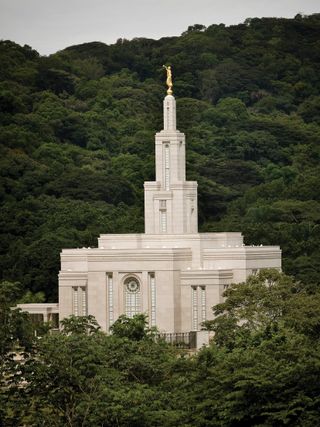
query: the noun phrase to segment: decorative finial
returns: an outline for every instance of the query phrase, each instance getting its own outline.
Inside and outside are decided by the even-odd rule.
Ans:
[[[170,64],[169,66],[167,66],[163,65],[163,68],[165,68],[167,73],[167,76],[166,83],[168,87],[167,92],[168,95],[172,95],[173,93],[172,89],[173,85],[172,80],[172,73]]]

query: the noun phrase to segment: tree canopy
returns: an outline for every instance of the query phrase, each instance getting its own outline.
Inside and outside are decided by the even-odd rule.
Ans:
[[[319,381],[320,289],[309,289],[289,276],[274,270],[261,270],[258,275],[250,277],[247,282],[230,286],[225,293],[224,302],[214,307],[215,319],[206,323],[206,327],[215,333],[209,345],[193,355],[172,347],[147,328],[146,317],[142,314],[129,318],[123,316],[115,322],[111,336],[101,331],[92,316],[64,319],[64,328],[60,333],[44,335],[41,339],[34,339],[32,344],[20,342],[20,358],[14,360],[10,351],[1,359],[0,394],[0,425],[53,426],[89,426],[149,427],[160,426],[171,427],[299,426],[310,427],[318,424],[320,387]]]

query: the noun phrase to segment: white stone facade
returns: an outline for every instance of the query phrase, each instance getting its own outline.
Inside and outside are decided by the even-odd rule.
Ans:
[[[204,320],[212,319],[212,306],[222,301],[222,295],[229,283],[245,281],[247,277],[262,268],[281,268],[281,249],[277,246],[252,247],[244,245],[242,233],[198,233],[197,214],[197,183],[193,181],[186,181],[185,160],[185,135],[176,129],[176,106],[174,97],[170,94],[164,98],[164,129],[155,136],[156,157],[156,182],[145,182],[145,234],[115,234],[101,235],[98,240],[98,248],[76,249],[64,249],[61,254],[61,270],[59,276],[59,310],[60,320],[72,314],[79,315],[91,314],[95,316],[102,329],[108,331],[113,322],[122,314],[132,316],[136,313],[142,312],[147,314],[151,326],[157,326],[160,331],[171,332],[199,331]]]
[[[60,327],[59,326],[59,303],[27,303],[25,304],[18,304],[17,307],[18,308],[29,313],[32,319],[36,322],[50,322],[53,329]]]

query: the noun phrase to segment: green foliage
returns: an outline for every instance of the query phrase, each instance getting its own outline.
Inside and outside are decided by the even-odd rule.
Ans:
[[[111,336],[99,331],[95,319],[90,316],[65,319],[63,332],[45,336],[33,343],[33,352],[21,354],[22,358],[14,361],[8,357],[2,367],[0,386],[0,413],[1,425],[104,426],[180,427],[229,426],[317,426],[320,413],[319,408],[320,293],[318,289],[310,290],[292,278],[276,270],[261,270],[258,275],[252,276],[244,283],[233,285],[226,290],[224,302],[213,308],[215,319],[206,325],[216,333],[210,343],[193,356],[180,353],[148,331],[145,315],[140,315],[130,319],[122,317],[115,323]],[[6,295],[14,295],[16,286],[7,284]]]
[[[235,26],[195,24],[180,36],[156,40],[137,38],[130,41],[122,39],[109,46],[96,42],[73,46],[48,57],[42,57],[28,46],[21,46],[9,41],[0,41],[1,70],[0,75],[0,199],[2,205],[0,263],[1,279],[22,282],[25,291],[44,292],[47,301],[57,300],[57,272],[59,268],[59,253],[62,248],[94,246],[99,233],[143,232],[143,181],[154,180],[154,133],[162,128],[162,98],[165,93],[162,63],[173,64],[174,92],[177,97],[178,128],[187,134],[187,177],[199,182],[199,221],[201,231],[243,231],[247,244],[280,244],[283,251],[284,270],[310,286],[319,285],[319,167],[320,153],[318,143],[320,135],[319,118],[319,14],[291,19],[255,18]]]
[[[152,337],[154,331],[153,331],[148,328],[148,324],[146,315],[142,314],[137,314],[131,319],[124,315],[119,316],[119,317],[114,323],[111,328],[111,332],[116,336],[122,338],[127,338],[131,340],[135,340],[137,341],[148,338]]]
[[[198,356],[199,368],[195,381],[200,382],[194,394],[195,396],[207,396],[202,400],[198,400],[192,417],[196,425],[237,425],[268,426],[301,425],[310,426],[317,423],[319,415],[319,384],[317,380],[320,367],[318,360],[320,323],[319,301],[320,295],[319,290],[311,294],[299,283],[275,270],[262,270],[258,275],[250,277],[247,282],[231,286],[225,293],[225,302],[214,307],[215,319],[207,323],[207,327],[216,332],[211,346],[201,351]]]
[[[139,340],[119,337],[114,334],[109,336],[103,333],[87,333],[87,328],[79,330],[78,325],[96,325],[94,318],[79,318],[77,326],[74,318],[66,319],[64,326],[64,333],[44,336],[36,345],[36,353],[24,361],[19,370],[8,369],[7,373],[11,372],[10,389],[2,389],[2,397],[6,399],[2,409],[2,416],[6,425],[17,425],[23,423],[27,425],[38,425],[73,426],[77,425],[90,426],[95,425],[118,426],[176,426],[183,412],[175,408],[172,402],[168,402],[165,385],[175,358],[175,352],[163,343],[152,340]],[[127,321],[132,324],[132,329],[136,327],[137,319]],[[71,326],[66,334],[66,326]],[[22,378],[25,384],[21,388]]]
[[[66,318],[61,321],[62,333],[66,335],[73,334],[85,334],[89,335],[98,332],[100,328],[96,320],[93,315],[83,316],[78,317],[73,315],[67,318]]]
[[[288,276],[275,270],[262,270],[256,275],[250,276],[246,283],[233,285],[225,291],[226,301],[214,307],[215,320],[204,322],[207,328],[216,332],[215,341],[220,345],[226,345],[225,338],[230,344],[230,338],[235,345],[238,334],[242,337],[248,332],[253,332],[281,325],[294,330],[316,340],[320,340],[320,295],[319,291],[310,293],[306,287],[300,283],[293,281],[292,277]]]
[[[28,314],[17,309],[13,308],[20,299],[26,298],[26,294],[22,295],[23,292],[21,283],[17,282],[1,281],[0,284],[0,374],[2,374],[4,360],[10,351],[14,351],[18,348],[28,351],[32,348],[34,336],[34,329]],[[27,297],[32,298],[32,296],[29,292]]]

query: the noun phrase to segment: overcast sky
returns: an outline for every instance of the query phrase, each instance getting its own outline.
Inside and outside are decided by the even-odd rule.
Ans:
[[[164,36],[179,35],[190,25],[197,24],[209,25],[223,23],[227,25],[240,23],[249,17],[294,17],[297,13],[308,14],[320,12],[320,0],[112,0],[0,0],[0,39],[9,39],[21,44],[28,44],[45,56],[72,45],[92,41],[100,41],[110,44],[115,42],[119,38],[147,37],[157,39]]]

